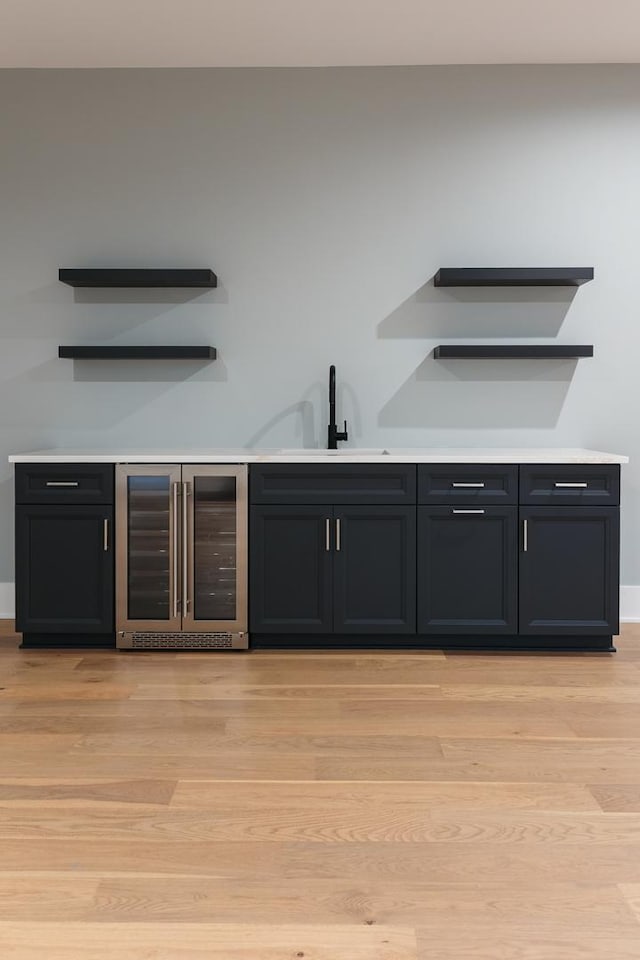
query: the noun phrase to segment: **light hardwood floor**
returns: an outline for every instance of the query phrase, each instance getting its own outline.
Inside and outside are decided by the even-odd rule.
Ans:
[[[21,651],[6,621],[0,639],[0,956],[12,960],[553,960],[640,960],[640,627],[625,627],[617,655],[384,652],[119,653],[106,651]]]

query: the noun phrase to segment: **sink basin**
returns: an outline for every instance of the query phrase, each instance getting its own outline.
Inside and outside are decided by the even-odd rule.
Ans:
[[[388,455],[389,451],[383,448],[343,448],[335,450],[331,450],[318,448],[282,448],[277,451],[278,455],[293,456],[302,458],[309,457],[350,457],[377,456]]]

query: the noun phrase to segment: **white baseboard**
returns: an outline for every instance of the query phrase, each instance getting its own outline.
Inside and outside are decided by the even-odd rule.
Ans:
[[[620,621],[625,622],[640,622],[640,585],[627,585],[620,587]],[[14,619],[15,613],[14,586],[13,582],[0,583],[0,619]]]
[[[4,583],[0,582],[0,619],[13,619],[15,615],[14,583],[10,582]]]
[[[640,622],[640,586],[634,585],[620,586],[620,620],[623,622]]]

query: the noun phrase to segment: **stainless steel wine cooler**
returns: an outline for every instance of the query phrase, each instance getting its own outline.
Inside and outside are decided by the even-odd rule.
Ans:
[[[181,648],[198,649],[246,649],[248,645],[247,624],[247,544],[248,476],[246,466],[142,465],[119,465],[116,469],[116,591],[117,647],[123,649]]]

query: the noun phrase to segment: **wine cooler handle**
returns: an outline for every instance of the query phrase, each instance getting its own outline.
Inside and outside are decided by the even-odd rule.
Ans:
[[[182,613],[184,617],[187,614],[190,601],[188,596],[189,590],[188,574],[189,568],[189,562],[188,553],[189,549],[188,534],[189,506],[188,502],[189,492],[189,482],[182,482],[182,518],[183,522],[182,539],[182,575],[183,579],[182,602]]]
[[[173,618],[177,619],[178,615],[179,597],[179,578],[178,567],[179,563],[178,552],[179,545],[178,540],[179,520],[178,489],[179,485],[176,480],[172,486],[172,542],[171,546],[172,550],[172,580],[173,602]]]

